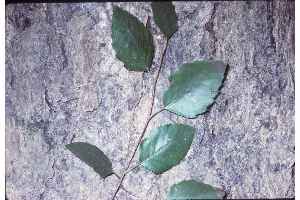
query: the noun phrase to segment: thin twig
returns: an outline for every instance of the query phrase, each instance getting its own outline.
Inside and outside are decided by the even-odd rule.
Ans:
[[[135,147],[134,151],[126,168],[123,174],[122,175],[118,185],[117,190],[116,190],[112,199],[113,200],[114,200],[117,194],[120,189],[120,188],[122,185],[124,179],[126,175],[127,170],[128,170],[133,159],[137,151],[138,147],[141,142],[143,137],[145,134],[147,128],[149,124],[149,123],[156,115],[165,110],[166,109],[162,109],[160,110],[154,114],[148,119],[144,128],[141,135],[140,136],[138,141],[138,145]]]
[[[166,109],[162,109],[158,111],[152,115],[155,99],[156,92],[156,88],[159,76],[162,68],[163,60],[165,56],[166,50],[168,45],[169,39],[167,39],[160,61],[159,68],[156,76],[155,79],[153,87],[152,99],[150,109],[150,111],[148,115],[148,118],[145,125],[143,130],[140,136],[137,144],[129,161],[127,166],[124,171],[122,175],[117,188],[113,196],[112,200],[114,200],[117,194],[121,187],[125,177],[128,172],[128,170],[130,167],[132,161],[142,140],[145,134],[150,121],[158,114]]]
[[[126,171],[123,173],[127,174],[133,170],[137,168],[142,165],[142,163],[138,163],[138,164],[130,168]]]
[[[122,189],[131,196],[132,196],[138,199],[142,199],[141,198],[137,196],[132,192],[128,191],[124,186],[125,185],[121,185],[121,189]]]
[[[136,198],[140,199],[141,198],[135,195],[134,194],[134,193],[127,190],[123,184],[121,185],[121,189],[122,189],[130,195]],[[113,173],[118,179],[122,179],[121,178],[118,174],[114,173]]]

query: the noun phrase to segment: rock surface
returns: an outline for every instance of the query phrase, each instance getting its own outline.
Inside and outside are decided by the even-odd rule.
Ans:
[[[103,181],[95,172],[66,150],[64,146],[72,141],[82,141],[97,145],[112,159],[114,170],[120,173],[126,165],[145,122],[150,105],[152,86],[164,42],[161,33],[151,20],[151,30],[154,35],[156,48],[154,63],[149,73],[128,72],[116,58],[111,45],[111,27],[112,5],[116,4],[136,15],[144,23],[148,15],[152,15],[149,3],[87,3],[83,4],[15,4],[6,6],[6,190],[8,200],[95,199],[109,200],[119,180],[112,175]],[[148,130],[159,125],[174,121],[190,124],[197,128],[197,134],[189,154],[183,162],[162,175],[157,176],[142,169],[137,169],[127,176],[124,185],[133,194],[120,190],[118,199],[126,200],[143,199],[165,199],[169,187],[175,182],[192,178],[225,189],[228,198],[269,198],[294,197],[294,135],[294,1],[276,1],[270,2],[250,1],[248,2],[174,2],[179,22],[179,31],[172,37],[159,81],[154,110],[162,108],[162,96],[168,85],[167,77],[183,63],[201,59],[219,59],[229,64],[229,70],[220,95],[207,113],[191,121],[166,112],[161,113],[151,123]]]

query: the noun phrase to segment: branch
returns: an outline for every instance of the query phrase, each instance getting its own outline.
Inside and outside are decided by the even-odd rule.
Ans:
[[[146,132],[148,126],[150,122],[156,115],[165,110],[166,109],[162,109],[158,111],[152,115],[155,100],[156,92],[156,88],[158,80],[162,67],[163,60],[165,56],[166,50],[168,45],[169,39],[167,39],[162,55],[160,61],[159,68],[157,74],[155,78],[153,89],[152,98],[150,109],[150,111],[148,115],[148,118],[145,125],[143,130],[140,136],[137,144],[131,157],[127,166],[122,175],[117,188],[113,196],[112,200],[114,200],[117,194],[121,187],[125,177],[128,172],[129,169],[133,159],[142,140]]]
[[[156,92],[156,88],[158,80],[162,67],[163,60],[166,52],[169,41],[169,39],[167,39],[164,49],[164,50],[161,57],[160,62],[159,68],[156,76],[153,88],[153,92],[152,99],[151,107],[149,116],[153,115],[152,114],[155,100]]]

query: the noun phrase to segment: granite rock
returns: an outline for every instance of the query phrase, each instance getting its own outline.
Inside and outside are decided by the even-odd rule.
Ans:
[[[151,102],[152,87],[164,43],[162,34],[154,23],[149,3],[123,3],[42,4],[16,4],[6,5],[6,144],[6,193],[8,200],[97,199],[107,200],[111,198],[118,180],[114,175],[103,180],[95,172],[66,150],[65,145],[73,141],[82,141],[97,145],[111,158],[115,172],[121,173],[128,161],[147,117]],[[188,155],[181,164],[158,176],[139,167],[125,178],[124,186],[131,192],[119,191],[118,199],[126,200],[143,199],[165,199],[169,187],[176,182],[192,178],[225,189],[228,198],[271,198],[294,197],[295,193],[294,180],[295,141],[294,120],[294,39],[294,1],[269,1],[219,2],[173,2],[178,16],[179,30],[171,38],[163,68],[157,87],[154,110],[162,109],[162,96],[169,84],[167,77],[183,63],[204,59],[217,59],[229,64],[229,69],[219,96],[208,112],[191,121],[167,112],[160,113],[150,124],[149,129],[171,122],[179,122],[193,125],[197,130],[196,138]],[[120,6],[133,14],[145,23],[148,15],[151,17],[151,30],[154,36],[156,49],[153,66],[147,73],[129,72],[115,56],[111,43],[111,20],[113,4]]]

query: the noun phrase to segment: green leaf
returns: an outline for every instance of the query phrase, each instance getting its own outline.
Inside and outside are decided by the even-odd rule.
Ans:
[[[209,185],[199,182],[192,180],[186,180],[188,181],[183,181],[172,186],[171,187],[167,197],[167,200],[184,200],[199,199],[221,199],[223,198],[225,194],[224,192]]]
[[[179,70],[169,77],[171,84],[167,91],[164,93],[163,102],[166,109],[179,115],[189,118],[194,118],[198,115],[203,113],[207,110],[208,106],[212,104],[219,91],[219,89],[222,84],[226,67],[226,65],[220,61],[195,61],[195,62],[182,65]]]
[[[175,9],[171,1],[169,2],[152,2],[151,5],[155,22],[166,37],[169,38],[173,35],[173,33],[177,31],[178,27],[177,22],[177,18],[176,14]]]
[[[65,147],[69,150],[77,157],[91,167],[103,178],[105,178],[110,175],[114,174],[112,168],[112,164],[108,157],[99,149],[95,146],[87,143],[79,142],[69,144]]]
[[[113,8],[112,27],[112,45],[116,53],[116,57],[125,64],[126,68],[131,71],[145,71],[151,66],[154,53],[154,48],[152,35],[149,31],[137,18],[126,11],[118,7],[114,6]]]
[[[182,124],[167,124],[152,130],[150,136],[143,141],[139,147],[139,159],[142,166],[156,174],[160,174],[168,170],[179,163],[186,155],[192,143],[194,136],[195,129],[190,126]]]

